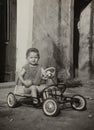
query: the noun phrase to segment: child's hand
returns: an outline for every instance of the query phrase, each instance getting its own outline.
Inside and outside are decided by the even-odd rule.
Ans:
[[[25,80],[24,83],[25,86],[28,87],[32,85],[32,81],[30,80]]]

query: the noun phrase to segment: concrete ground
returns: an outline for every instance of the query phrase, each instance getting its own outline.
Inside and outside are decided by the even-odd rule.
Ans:
[[[86,98],[87,102],[87,109],[84,111],[77,111],[73,110],[70,108],[64,108],[61,112],[57,117],[48,117],[43,114],[42,109],[32,108],[34,107],[30,106],[23,105],[16,108],[8,108],[6,98],[7,100],[7,96],[8,92],[13,91],[13,88],[1,88],[0,91],[0,130],[94,130],[94,82],[92,81],[86,81],[83,86],[78,88],[72,88],[67,90],[68,93],[72,95],[76,93],[83,95]]]

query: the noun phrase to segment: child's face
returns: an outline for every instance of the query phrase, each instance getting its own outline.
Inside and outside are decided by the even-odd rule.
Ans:
[[[28,63],[32,65],[37,65],[39,60],[38,54],[35,52],[30,52],[27,58]]]

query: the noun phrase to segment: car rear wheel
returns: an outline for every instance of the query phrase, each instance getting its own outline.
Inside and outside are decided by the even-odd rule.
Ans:
[[[80,111],[85,109],[86,107],[86,100],[83,96],[79,95],[74,95],[73,98],[73,100],[71,104],[73,109]]]

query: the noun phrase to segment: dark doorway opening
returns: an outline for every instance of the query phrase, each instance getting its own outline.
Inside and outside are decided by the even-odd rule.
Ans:
[[[8,82],[13,81],[15,80],[15,76],[16,62],[16,6],[17,4],[16,0],[0,0],[0,82]]]
[[[78,76],[78,63],[79,59],[78,61],[79,57],[79,36],[78,23],[80,19],[80,0],[75,0],[74,3],[74,32],[73,45],[73,76],[76,77]]]
[[[0,82],[5,80],[4,79],[5,66],[6,62],[5,64],[6,58],[6,56],[5,58],[6,54],[6,44],[5,44],[7,41],[7,34],[6,36],[7,32],[7,0],[0,0]]]
[[[1,43],[0,44],[1,44],[0,47],[0,82],[3,82],[4,80],[4,75],[5,69],[5,65],[6,57],[5,59],[6,51],[6,45]]]
[[[84,9],[91,1],[92,0],[74,0],[74,23],[73,38],[73,77],[78,77],[79,62],[79,42],[80,36],[78,26],[79,21],[80,23],[80,15],[81,13]]]

